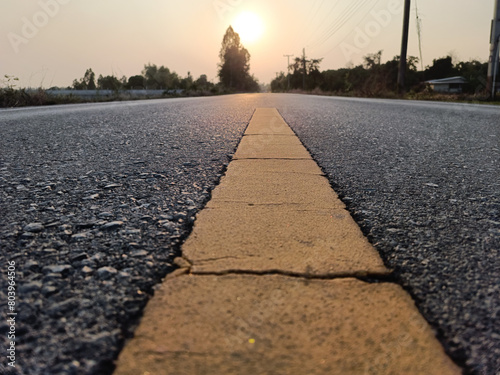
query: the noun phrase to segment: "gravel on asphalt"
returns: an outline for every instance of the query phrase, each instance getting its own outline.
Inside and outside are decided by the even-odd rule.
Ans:
[[[0,367],[5,374],[109,374],[124,340],[131,335],[144,306],[163,276],[174,269],[172,261],[190,230],[196,213],[205,204],[227,165],[256,107],[276,107],[308,148],[388,266],[394,269],[396,280],[410,292],[426,319],[432,324],[449,355],[475,375],[497,375],[500,371],[500,197],[500,109],[488,106],[289,95],[238,95],[224,97],[75,105],[0,111],[0,264],[0,300],[5,309],[7,298],[7,261],[16,262],[17,319],[16,371]],[[0,322],[0,345],[4,345],[9,327],[4,321]]]
[[[208,199],[231,157],[253,112],[252,107],[243,105],[245,98],[233,97],[224,99],[163,100],[0,111],[0,236],[1,248],[0,299],[3,307],[7,300],[7,261],[15,261],[17,287],[16,368],[0,368],[0,373],[39,374],[94,374],[109,373],[125,338],[130,336],[143,307],[154,292],[154,285],[173,269],[172,260],[179,250],[179,245],[189,232],[196,213]],[[8,323],[3,320],[0,324],[0,340],[7,340]]]
[[[435,328],[438,336],[451,356],[471,373],[481,375],[500,375],[500,108],[489,106],[383,100],[353,99],[309,97],[281,107],[282,114],[330,178],[333,186],[369,239],[380,252],[387,266],[393,269],[398,282],[410,292],[424,316]]]

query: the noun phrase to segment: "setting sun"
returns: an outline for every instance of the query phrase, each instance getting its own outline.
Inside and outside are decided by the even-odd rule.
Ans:
[[[259,16],[254,13],[250,12],[243,12],[238,15],[234,21],[234,29],[240,36],[241,40],[243,44],[256,42],[262,35],[264,31],[264,26],[262,20]]]

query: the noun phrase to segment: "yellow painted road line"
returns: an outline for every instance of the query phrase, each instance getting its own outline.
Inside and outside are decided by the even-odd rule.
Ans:
[[[116,374],[420,374],[461,374],[460,369],[447,357],[432,330],[418,312],[412,300],[402,288],[392,282],[370,283],[356,279],[361,276],[384,278],[390,273],[351,217],[306,149],[274,108],[257,109],[227,171],[206,207],[198,215],[191,235],[182,248],[183,258],[177,261],[184,267],[166,279],[148,305],[140,325],[118,359]]]

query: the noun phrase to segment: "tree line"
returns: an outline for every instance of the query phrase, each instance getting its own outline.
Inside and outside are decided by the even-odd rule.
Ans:
[[[74,80],[71,88],[77,90],[109,90],[118,91],[122,90],[143,89],[159,90],[210,91],[214,92],[218,91],[241,92],[259,91],[259,85],[254,76],[250,74],[250,53],[241,43],[239,36],[230,25],[224,36],[219,54],[218,75],[219,81],[217,85],[209,81],[205,73],[195,80],[189,71],[187,77],[181,77],[175,72],[164,66],[159,66],[149,63],[145,65],[140,75],[135,75],[128,78],[124,76],[120,78],[113,75],[101,76],[97,77],[92,69],[87,69],[83,77]]]
[[[175,72],[164,66],[158,66],[155,64],[147,63],[144,67],[140,75],[135,75],[128,78],[125,76],[119,78],[113,75],[104,76],[100,75],[96,80],[96,76],[92,69],[87,69],[84,75],[81,79],[75,79],[71,88],[77,90],[110,90],[114,91],[140,89],[159,90],[165,90],[208,91],[213,90],[216,84],[209,82],[207,76],[203,74],[195,80],[189,71],[187,77],[181,77]]]
[[[399,55],[382,64],[382,50],[378,52],[364,56],[362,64],[335,70],[320,71],[321,59],[296,58],[294,62],[290,64],[288,75],[281,71],[271,83],[271,91],[276,92],[285,92],[290,90],[319,91],[348,95],[374,97],[384,97],[396,95],[397,89],[397,82],[399,62]],[[478,94],[485,90],[485,86],[488,64],[477,61],[459,62],[454,64],[451,55],[433,60],[433,64],[422,70],[418,70],[419,59],[413,56],[408,57],[405,85],[408,93],[418,93],[427,90],[425,81],[456,76],[463,76],[468,82],[464,88],[464,93]],[[306,73],[304,76],[304,64]]]
[[[38,105],[77,103],[88,101],[116,100],[121,98],[119,92],[123,90],[145,89],[152,90],[163,90],[165,95],[170,95],[172,91],[180,90],[184,95],[209,95],[239,92],[253,92],[260,91],[259,83],[250,72],[250,54],[241,43],[239,35],[229,26],[223,38],[219,54],[218,73],[219,82],[216,84],[208,80],[207,75],[202,73],[196,80],[189,71],[186,77],[182,77],[167,67],[149,63],[145,65],[141,73],[130,77],[110,75],[105,76],[101,75],[97,76],[91,68],[87,69],[82,78],[74,80],[72,84],[68,89],[83,90],[110,90],[116,92],[115,96],[85,99],[74,95],[54,95],[41,88],[35,89],[17,88],[19,78],[7,75],[0,79],[0,107],[16,107]],[[51,89],[58,89],[56,86]]]

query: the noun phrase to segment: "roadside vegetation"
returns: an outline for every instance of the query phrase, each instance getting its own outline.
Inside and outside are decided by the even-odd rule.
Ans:
[[[221,49],[219,55],[220,60],[218,74],[222,87],[231,92],[257,92],[260,90],[258,81],[254,76],[250,74],[250,54],[241,43],[239,36],[230,25],[224,36]]]
[[[0,108],[62,104],[158,98],[185,97],[219,95],[240,92],[260,92],[259,82],[250,73],[250,54],[241,43],[239,36],[230,25],[223,38],[219,56],[218,73],[219,83],[214,83],[208,80],[207,75],[203,74],[196,78],[189,72],[185,78],[181,76],[167,67],[149,63],[145,65],[141,73],[130,77],[110,75],[105,76],[101,75],[97,76],[91,68],[87,69],[82,77],[74,80],[71,86],[65,87],[53,87],[48,90],[40,88],[36,89],[18,88],[18,78],[7,75],[0,79]],[[90,91],[90,95],[82,95],[84,91]]]
[[[336,70],[320,70],[321,59],[310,59],[305,61],[305,68],[306,74],[304,80],[304,62],[302,58],[298,58],[290,65],[288,75],[281,71],[271,83],[271,92],[310,93],[320,95],[332,95],[356,97],[383,98],[403,98],[419,100],[430,100],[484,102],[488,96],[485,90],[488,64],[474,60],[465,62],[453,63],[452,57],[448,56],[434,60],[432,65],[418,71],[419,58],[412,56],[408,58],[406,77],[406,93],[402,96],[397,93],[397,81],[399,61],[399,55],[382,64],[382,51],[365,56],[361,65],[348,67]],[[451,77],[460,76],[464,77],[467,81],[461,94],[446,94],[434,92],[424,81]]]
[[[132,76],[128,78],[124,76],[120,78],[113,75],[104,76],[95,74],[92,69],[87,69],[82,78],[74,80],[72,85],[67,87],[53,87],[48,90],[19,88],[17,86],[19,80],[15,77],[6,75],[0,81],[0,107],[15,107],[88,102],[97,102],[159,97],[159,98],[189,96],[202,96],[224,94],[224,88],[209,81],[205,74],[194,80],[189,71],[187,77],[181,77],[175,72],[170,71],[167,67],[153,64],[146,64],[141,74]],[[95,95],[84,96],[78,94],[88,90],[95,91]],[[133,94],[146,89],[148,93],[141,95]]]
[[[399,55],[382,64],[382,51],[365,56],[361,65],[332,70],[320,71],[321,59],[296,58],[290,66],[288,73],[280,72],[270,85],[261,86],[255,77],[250,74],[250,52],[241,44],[239,35],[229,26],[223,38],[219,54],[218,73],[219,83],[212,83],[204,73],[195,79],[190,72],[184,78],[166,66],[147,63],[139,75],[117,77],[113,75],[97,76],[91,68],[87,69],[82,77],[73,81],[72,85],[63,88],[55,87],[48,90],[19,88],[17,77],[6,75],[0,79],[0,108],[125,100],[219,95],[241,92],[257,92],[269,88],[273,92],[305,93],[319,95],[329,95],[377,98],[402,98],[418,100],[430,100],[486,103],[488,95],[485,91],[488,64],[476,60],[454,63],[451,56],[435,59],[431,66],[418,70],[419,59],[413,56],[409,56],[406,77],[406,93],[402,95],[397,94],[397,83]],[[461,94],[446,94],[434,92],[425,81],[450,77],[463,76],[467,81]],[[81,95],[84,91],[91,92],[87,96]],[[496,105],[500,102],[488,102]]]
[[[144,67],[141,74],[132,76],[128,78],[125,76],[119,78],[113,75],[105,76],[99,75],[96,80],[96,76],[92,69],[88,69],[82,78],[74,80],[72,86],[67,89],[82,90],[109,90],[117,92],[125,90],[160,90],[169,91],[202,92],[210,93],[216,91],[216,85],[208,81],[207,76],[203,74],[195,80],[189,71],[187,77],[181,77],[175,72],[166,67],[148,63]]]

